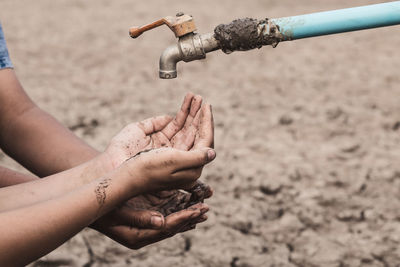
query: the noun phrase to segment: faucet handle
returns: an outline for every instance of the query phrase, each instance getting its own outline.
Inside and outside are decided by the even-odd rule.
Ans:
[[[181,13],[177,13],[175,17],[171,16],[167,16],[152,23],[138,27],[134,27],[130,28],[129,33],[132,38],[136,38],[140,36],[144,32],[165,24],[172,30],[177,38],[193,32],[197,29],[196,28],[192,16]]]

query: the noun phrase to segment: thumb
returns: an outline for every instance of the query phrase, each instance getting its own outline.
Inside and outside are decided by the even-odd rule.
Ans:
[[[123,207],[118,210],[118,213],[113,216],[118,217],[118,220],[121,224],[126,225],[132,228],[153,229],[159,229],[163,228],[165,224],[165,220],[164,216],[160,213],[156,211],[148,210],[134,210],[128,207]]]
[[[210,148],[200,148],[202,149],[197,149],[189,151],[179,151],[181,155],[180,154],[179,160],[176,161],[176,165],[175,172],[178,172],[182,170],[198,168],[201,167],[214,160],[216,156],[216,153],[214,149]]]

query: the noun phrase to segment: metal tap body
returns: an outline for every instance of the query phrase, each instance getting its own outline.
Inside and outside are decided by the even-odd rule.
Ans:
[[[159,67],[160,65],[159,73],[159,77],[163,79],[171,79],[177,77],[177,71],[176,66],[179,61],[189,62],[195,60],[197,60],[206,58],[206,53],[219,49],[219,45],[217,40],[215,38],[213,33],[204,34],[190,33],[186,35],[181,37],[180,36],[178,43],[170,46],[166,49],[165,49],[160,58]]]

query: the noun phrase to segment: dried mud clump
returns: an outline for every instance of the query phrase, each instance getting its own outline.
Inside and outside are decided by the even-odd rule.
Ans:
[[[214,30],[214,36],[219,42],[221,50],[226,53],[231,53],[234,51],[245,51],[261,47],[267,45],[271,45],[275,47],[281,40],[279,31],[279,27],[268,22],[268,19],[263,20],[259,20],[251,18],[246,18],[242,19],[237,19],[228,24],[219,24]],[[264,34],[265,27],[269,24],[270,29],[268,34]]]

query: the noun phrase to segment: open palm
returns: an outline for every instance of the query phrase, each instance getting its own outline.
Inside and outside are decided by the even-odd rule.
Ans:
[[[194,148],[209,147],[213,145],[213,119],[210,105],[206,104],[201,107],[202,103],[202,98],[189,93],[185,97],[183,104],[174,119],[167,115],[155,117],[139,122],[130,124],[123,129],[120,133],[113,138],[105,152],[108,154],[113,166],[118,168],[124,161],[145,150],[163,147],[171,147],[187,151]]]

